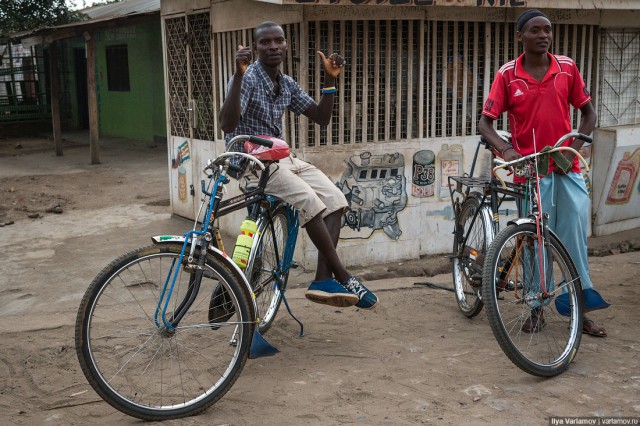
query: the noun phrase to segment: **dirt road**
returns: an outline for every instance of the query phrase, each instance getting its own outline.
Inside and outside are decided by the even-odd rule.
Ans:
[[[298,337],[296,324],[283,310],[266,337],[282,351],[274,357],[248,361],[238,382],[216,405],[197,417],[164,424],[225,425],[329,425],[340,424],[393,425],[430,424],[547,425],[549,416],[640,416],[640,308],[640,250],[590,259],[595,283],[613,307],[590,315],[608,328],[609,337],[602,339],[585,336],[571,369],[559,377],[544,380],[524,374],[509,361],[498,346],[483,313],[470,321],[458,311],[452,292],[415,284],[426,281],[451,286],[449,273],[428,277],[399,277],[389,273],[385,279],[367,282],[382,300],[379,308],[372,313],[350,308],[340,309],[312,304],[302,294],[311,274],[297,271],[288,295],[293,310],[305,324],[306,337]],[[104,265],[125,250],[148,243],[151,235],[185,231],[190,223],[169,215],[166,153],[163,147],[131,146],[127,151],[105,142],[101,165],[88,166],[89,152],[85,145],[66,148],[64,157],[22,147],[15,157],[15,145],[5,146],[4,156],[0,156],[0,224],[12,223],[0,228],[0,321],[3,345],[0,351],[0,420],[1,424],[31,425],[140,424],[137,420],[115,411],[95,394],[81,372],[75,354],[73,335],[77,306],[89,282]],[[62,212],[46,211],[58,204]],[[373,277],[372,271],[355,271]]]

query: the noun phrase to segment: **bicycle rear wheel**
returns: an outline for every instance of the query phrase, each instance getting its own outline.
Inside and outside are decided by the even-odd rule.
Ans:
[[[146,420],[164,420],[197,414],[222,397],[231,387],[238,377],[247,359],[254,325],[249,304],[249,295],[226,266],[212,256],[207,258],[205,269],[198,292],[192,274],[178,264],[181,245],[159,245],[141,248],[125,254],[108,265],[92,282],[82,300],[77,316],[75,332],[77,355],[84,374],[95,391],[107,402],[117,409],[129,415]],[[163,323],[161,310],[157,315],[158,302],[171,270],[178,272],[166,316],[169,320],[189,296],[194,294],[195,298],[175,330],[168,329]],[[232,315],[212,323],[208,313],[212,291],[216,285],[222,286],[233,309]]]
[[[256,240],[248,259],[245,274],[256,296],[256,303],[260,320],[258,327],[261,334],[266,333],[275,319],[282,300],[282,292],[286,286],[289,273],[282,273],[285,249],[288,237],[288,223],[286,207],[281,205],[272,210],[273,229],[265,213],[258,218],[258,230]],[[281,290],[278,285],[278,275],[280,275],[283,285]]]
[[[463,203],[455,226],[453,250],[453,280],[456,300],[460,309],[465,316],[471,318],[477,315],[483,309],[483,303],[481,298],[482,276],[483,264],[488,247],[494,236],[493,226],[491,218],[491,212],[489,207],[481,204],[482,195],[472,191]],[[473,222],[475,211],[479,212]],[[466,242],[461,241],[468,235]]]
[[[553,233],[548,244],[539,251],[535,224],[526,223],[517,225],[510,225],[498,234],[489,249],[485,263],[483,279],[483,300],[487,308],[487,316],[493,332],[500,346],[511,361],[528,374],[544,377],[556,376],[566,370],[576,354],[581,340],[582,318],[582,292],[580,280],[569,254]],[[541,275],[541,262],[544,267]],[[542,288],[543,281],[546,294]]]

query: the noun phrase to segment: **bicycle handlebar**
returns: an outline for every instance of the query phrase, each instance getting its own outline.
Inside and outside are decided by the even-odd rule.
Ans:
[[[494,163],[499,165],[493,168],[493,174],[500,182],[503,188],[507,188],[504,181],[496,172],[500,169],[506,168],[522,162],[527,161],[544,154],[544,155],[559,151],[568,151],[573,152],[584,166],[587,172],[589,171],[589,167],[586,161],[579,152],[572,148],[567,146],[559,146],[565,141],[570,138],[577,138],[589,143],[593,143],[593,138],[587,135],[582,134],[578,132],[572,132],[563,136],[554,144],[553,148],[547,151],[534,153],[508,162],[498,158],[494,159]]]
[[[231,151],[229,152],[225,152],[221,154],[214,159],[213,160],[209,159],[206,166],[203,171],[207,174],[207,170],[212,168],[212,166],[217,165],[222,165],[227,157],[240,156],[245,158],[254,163],[263,171],[265,170],[265,165],[260,160],[253,156],[249,154],[240,152],[235,152]],[[229,164],[229,167],[233,169],[235,167]]]
[[[265,170],[265,165],[257,158],[249,154],[241,152],[228,151],[219,155],[213,160],[209,159],[203,171],[206,174],[208,170],[212,169],[212,166],[225,164],[224,163],[227,157],[236,156],[240,156],[245,158],[254,163],[263,171]],[[273,147],[273,141],[258,136],[246,135],[237,135],[230,140],[228,144],[230,147],[234,144],[242,140],[246,141],[269,148]],[[240,167],[229,163],[227,167],[232,170],[238,172],[242,170]]]

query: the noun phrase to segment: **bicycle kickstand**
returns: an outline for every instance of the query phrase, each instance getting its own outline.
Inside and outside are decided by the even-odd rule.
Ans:
[[[283,281],[281,277],[279,277],[278,280],[278,286],[280,289],[282,295],[282,299],[289,314],[300,326],[300,330],[299,337],[303,337],[304,335],[304,327],[302,323],[292,312],[285,295],[285,291],[283,287]]]

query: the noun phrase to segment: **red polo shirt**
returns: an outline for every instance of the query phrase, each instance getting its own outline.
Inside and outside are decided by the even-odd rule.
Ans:
[[[535,152],[540,151],[546,146],[555,144],[559,138],[571,131],[570,104],[577,110],[592,100],[574,61],[566,56],[549,54],[550,66],[541,83],[525,71],[523,64],[524,54],[502,66],[496,75],[482,113],[495,120],[507,110],[514,148],[522,155],[534,153],[534,129],[535,131]],[[575,158],[571,171],[580,172],[579,160]],[[571,144],[570,140],[563,145]]]

